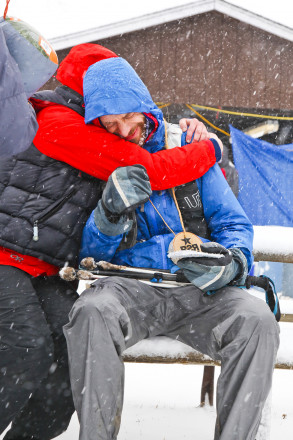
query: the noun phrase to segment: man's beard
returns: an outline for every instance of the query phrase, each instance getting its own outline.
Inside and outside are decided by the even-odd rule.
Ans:
[[[134,132],[139,126],[141,129],[141,135],[139,140],[137,141],[134,139],[128,141],[134,143],[135,143],[141,147],[144,145],[147,136],[147,132],[146,127],[147,127],[146,122],[142,122],[138,124],[133,131]],[[132,134],[131,132],[130,135]]]
[[[143,126],[142,130],[142,134],[139,140],[138,144],[141,148],[144,144],[146,139],[147,130],[146,132],[146,123],[144,123]]]

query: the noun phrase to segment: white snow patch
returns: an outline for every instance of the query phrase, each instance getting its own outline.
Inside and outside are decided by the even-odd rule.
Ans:
[[[272,226],[253,226],[254,234],[253,249],[259,252],[276,253],[286,255],[293,254],[293,228],[288,227]]]
[[[200,393],[203,370],[203,366],[189,365],[130,364],[126,364],[126,376],[125,401],[121,429],[118,436],[118,440],[193,440],[197,437],[201,440],[212,440],[216,415],[215,407],[200,408]],[[293,371],[285,370],[275,370],[273,383],[272,398],[272,409],[270,418],[271,426],[271,440],[279,439],[292,440],[293,424],[293,405],[290,391],[293,387]],[[54,440],[78,440],[79,426],[76,414],[74,415],[67,431]],[[216,366],[216,380],[221,369]],[[269,440],[269,438],[258,436],[258,440]]]

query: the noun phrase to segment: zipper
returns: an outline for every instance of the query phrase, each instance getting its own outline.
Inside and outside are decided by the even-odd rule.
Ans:
[[[58,200],[51,205],[46,209],[43,212],[41,216],[36,218],[33,223],[33,241],[38,241],[39,239],[39,223],[40,223],[46,220],[57,212],[74,193],[76,193],[77,189],[73,186],[71,186],[67,191],[61,200]]]

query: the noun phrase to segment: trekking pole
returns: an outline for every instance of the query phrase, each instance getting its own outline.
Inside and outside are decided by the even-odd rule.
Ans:
[[[95,262],[92,257],[87,257],[80,262],[79,271],[71,267],[64,267],[60,270],[59,274],[61,278],[67,281],[72,281],[76,279],[83,280],[91,280],[100,279],[101,277],[114,276],[121,276],[127,278],[149,281],[152,283],[159,283],[163,287],[163,282],[171,283],[179,286],[189,284],[191,283],[184,277],[183,273],[179,273],[173,274],[168,271],[151,269],[130,267],[119,265],[117,265],[104,261]],[[171,287],[170,283],[167,287]]]
[[[159,287],[177,287],[189,285],[191,284],[184,275],[183,271],[178,271],[175,273],[166,270],[143,268],[137,268],[113,264],[106,261],[101,261],[97,262],[91,257],[87,257],[82,260],[78,270],[71,267],[64,267],[60,270],[59,274],[61,278],[67,281],[80,280],[95,280],[103,277],[114,276],[140,280],[152,285],[157,283]],[[278,298],[273,281],[269,278],[265,276],[256,277],[247,275],[245,283],[246,290],[253,286],[260,287],[265,291],[266,301],[270,309],[278,322],[281,316],[280,307]]]

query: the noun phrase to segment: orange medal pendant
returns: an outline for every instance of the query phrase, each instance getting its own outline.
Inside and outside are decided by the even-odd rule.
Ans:
[[[172,250],[173,252],[182,251],[186,251],[186,250],[190,251],[201,252],[201,246],[202,240],[196,235],[192,233],[188,232],[181,232],[177,234],[176,234],[172,242]]]

